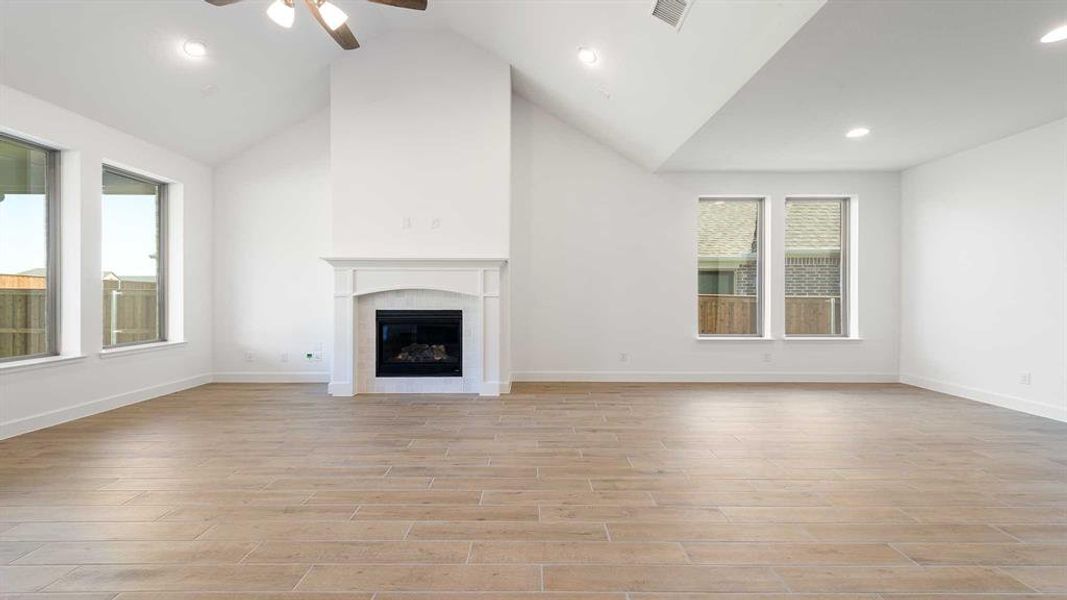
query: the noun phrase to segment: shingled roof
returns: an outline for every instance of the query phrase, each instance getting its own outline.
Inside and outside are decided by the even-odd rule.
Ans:
[[[755,249],[757,218],[759,208],[757,203],[708,199],[699,201],[698,244],[698,255],[706,257],[743,257],[751,255]]]
[[[754,250],[758,209],[754,203],[723,200],[708,199],[699,201],[698,242],[698,255],[705,257],[743,257],[751,255]],[[841,203],[838,199],[792,201],[786,204],[787,217],[786,246],[789,251],[807,250],[834,249],[841,247],[840,223],[841,215]]]
[[[805,200],[786,203],[787,224],[786,231],[786,247],[788,251],[807,250],[836,249],[841,247],[841,201],[836,199],[826,200]]]

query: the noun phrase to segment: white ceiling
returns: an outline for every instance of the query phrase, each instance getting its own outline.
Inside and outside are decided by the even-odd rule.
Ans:
[[[224,159],[286,125],[307,116],[328,103],[328,63],[342,51],[308,18],[301,19],[290,32],[277,27],[263,15],[264,3],[256,1],[220,8],[195,0],[0,0],[0,80],[4,83],[143,138],[209,163]],[[205,41],[211,55],[192,63],[179,52],[181,42],[188,37]],[[378,9],[368,3],[360,3],[360,24],[372,29],[379,26]]]
[[[738,90],[822,6],[823,0],[755,1],[696,0],[679,32],[650,16],[651,3],[643,0],[439,2],[443,19],[448,26],[512,63],[515,91],[651,170],[658,167]],[[578,46],[593,46],[602,58],[594,68],[585,67],[575,58]]]
[[[263,15],[269,0],[249,0],[226,7],[213,7],[200,0],[0,0],[0,78],[4,83],[208,163],[216,163],[328,105],[328,64],[342,53],[301,8],[294,29],[286,32]],[[466,36],[513,65],[517,91],[650,169],[658,166],[720,107],[818,10],[824,0],[759,1],[743,0],[697,0],[680,33],[652,18],[646,0],[432,0],[426,13],[375,5],[361,0],[333,0],[351,15],[353,32],[366,44],[396,29],[448,28]],[[192,63],[177,51],[182,39],[203,39],[211,55]],[[574,58],[578,45],[594,46],[603,58],[595,69],[584,67]]]
[[[944,0],[848,1],[832,0],[720,111],[667,161],[663,170],[758,170],[901,169],[1067,116],[1067,41],[1045,46],[1037,40],[1048,31],[1067,22],[1067,0],[1004,0],[968,1]],[[854,141],[843,137],[847,129],[862,125],[872,129],[870,136]]]
[[[1067,42],[1041,46],[1036,38],[1067,19],[1067,0],[831,0],[696,0],[681,33],[651,18],[647,0],[432,0],[426,13],[381,6],[360,0],[334,0],[352,16],[351,27],[365,45],[397,29],[453,29],[512,64],[516,91],[651,170],[768,169],[899,169],[1064,116],[1067,111]],[[219,9],[199,0],[0,0],[0,81],[209,164],[218,163],[329,104],[328,64],[343,53],[302,10],[292,31],[279,28],[263,15],[269,0],[249,0]],[[205,40],[211,55],[202,61],[189,61],[178,51],[182,39]],[[575,59],[580,44],[597,48],[602,61],[590,70]],[[861,123],[874,131],[867,139],[845,140],[843,131]]]

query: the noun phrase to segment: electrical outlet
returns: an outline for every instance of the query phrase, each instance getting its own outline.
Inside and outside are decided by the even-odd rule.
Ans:
[[[771,363],[773,358],[771,353],[764,353],[762,356],[762,361],[765,363]]]
[[[312,360],[317,362],[322,361],[323,357],[323,354],[321,350],[319,350],[312,353]]]
[[[289,361],[289,357],[287,352],[281,352],[279,356],[279,361],[283,363],[287,363]]]
[[[431,229],[435,230],[440,228],[441,223],[441,219],[438,217],[436,217],[431,220]]]
[[[413,219],[409,216],[405,216],[402,221],[402,229],[411,229],[413,225]]]
[[[620,362],[624,363],[628,363],[630,360],[630,355],[627,353],[620,353],[618,358]]]
[[[1024,372],[1020,374],[1019,383],[1023,385],[1031,385],[1031,372]]]
[[[254,352],[250,351],[245,351],[244,356],[244,360],[247,362],[254,362],[256,359]]]

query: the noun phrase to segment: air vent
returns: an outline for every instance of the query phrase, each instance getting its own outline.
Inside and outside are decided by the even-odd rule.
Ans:
[[[651,15],[669,25],[676,30],[680,30],[684,19],[692,4],[696,0],[653,0]]]

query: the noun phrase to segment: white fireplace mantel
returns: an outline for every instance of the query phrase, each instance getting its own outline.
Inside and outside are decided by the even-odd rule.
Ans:
[[[353,396],[361,389],[358,378],[371,376],[360,368],[358,336],[359,323],[358,308],[362,298],[385,292],[424,290],[457,294],[474,298],[478,303],[477,314],[481,320],[478,339],[473,340],[481,363],[475,391],[483,395],[497,395],[509,392],[507,305],[507,258],[398,258],[328,257],[323,259],[334,268],[334,339],[329,394],[335,396]],[[412,392],[437,393],[451,390],[438,378],[420,378]]]

